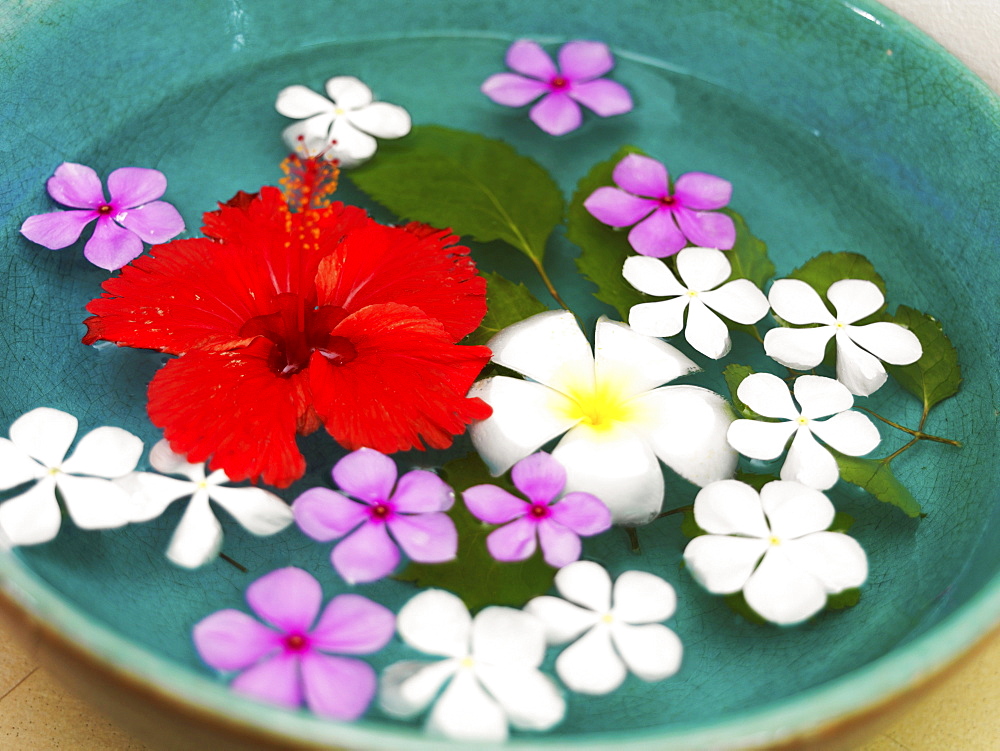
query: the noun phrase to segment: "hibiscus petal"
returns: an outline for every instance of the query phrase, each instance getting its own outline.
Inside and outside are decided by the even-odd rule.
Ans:
[[[677,258],[677,264],[678,272],[686,287],[699,292],[704,292],[712,289],[723,283],[731,274],[731,264],[724,253],[714,248],[694,247],[688,247],[679,252]]]
[[[713,249],[728,250],[734,246],[736,237],[735,225],[731,217],[725,214],[714,212],[693,211],[683,207],[675,208],[673,212],[680,230],[689,241],[695,245]]]
[[[400,559],[398,547],[390,538],[385,524],[370,522],[360,526],[358,529],[335,546],[332,552],[331,561],[338,574],[349,584],[366,583],[379,580],[391,574],[398,564]]]
[[[768,297],[772,308],[777,315],[789,323],[799,325],[818,323],[828,325],[836,325],[836,320],[826,307],[819,295],[808,283],[795,279],[782,279],[774,282],[769,290]]]
[[[698,486],[733,476],[738,457],[726,437],[734,416],[727,402],[717,394],[701,387],[684,385],[662,387],[633,400],[632,404],[643,417],[642,422],[633,426],[636,431],[651,448],[657,457],[678,474]],[[594,493],[606,501],[595,488]]]
[[[121,527],[129,522],[134,511],[134,506],[125,490],[106,479],[91,477],[80,477],[63,473],[57,476],[56,483],[69,514],[76,525],[82,529],[104,529]]]
[[[293,502],[292,509],[296,523],[303,532],[311,538],[320,542],[326,542],[342,537],[367,519],[368,515],[364,505],[353,501],[332,490],[318,487],[305,491]]]
[[[643,571],[625,571],[615,582],[613,589],[613,605],[612,612],[616,623],[620,621],[633,624],[653,623],[662,621],[673,615],[676,607],[676,595],[672,586],[660,577]]]
[[[582,608],[563,599],[549,596],[539,596],[528,602],[524,610],[539,619],[544,625],[547,644],[561,644],[571,641],[598,622],[600,615],[592,610]]]
[[[529,113],[529,117],[539,128],[553,136],[560,136],[578,128],[582,122],[582,113],[579,106],[568,94],[560,92],[554,92],[548,94],[532,107]]]
[[[742,380],[737,391],[738,398],[757,413],[766,417],[781,418],[788,420],[795,420],[801,415],[792,400],[788,386],[779,377],[769,373],[753,373]]]
[[[458,664],[457,658],[431,663],[420,661],[402,661],[393,664],[381,672],[379,691],[379,706],[389,715],[401,718],[409,718],[423,711],[438,694],[445,682],[454,675]]]
[[[590,493],[582,492],[574,492],[566,495],[556,504],[551,507],[552,519],[581,536],[590,536],[607,530],[611,525],[611,517],[609,509],[600,499]]]
[[[300,707],[303,700],[300,672],[299,657],[293,653],[277,655],[248,669],[239,675],[231,684],[231,688],[238,693],[270,703],[290,708]]]
[[[650,216],[639,223],[629,231],[628,238],[629,244],[637,253],[647,256],[661,258],[675,254],[687,244],[687,239],[677,224],[672,213],[663,209],[655,209]]]
[[[861,456],[875,449],[881,439],[877,428],[866,415],[853,411],[848,411],[835,415],[827,420],[813,421],[808,425],[813,434],[825,443],[841,453],[853,456]]]
[[[571,429],[553,451],[553,456],[567,468],[567,492],[579,490],[597,495],[610,509],[615,523],[634,525],[648,523],[661,510],[663,498],[663,476],[658,460],[646,442],[635,433],[619,426],[597,429],[581,424]]]
[[[443,590],[430,589],[422,591],[410,599],[399,611],[396,624],[398,634],[404,642],[415,649],[433,655],[460,658],[468,655],[472,624],[472,619],[466,607],[458,597]]]
[[[602,79],[579,83],[575,83],[569,91],[569,95],[579,103],[593,111],[598,116],[605,117],[623,114],[633,110],[633,101],[629,92],[625,87],[614,81]]]
[[[564,44],[557,53],[558,65],[562,74],[573,82],[590,80],[603,75],[611,70],[614,66],[614,60],[610,50],[606,44],[600,42],[581,40],[576,40]]]
[[[143,244],[141,239],[134,233],[118,225],[108,217],[99,217],[93,234],[84,247],[84,255],[87,260],[101,268],[108,270],[117,270],[140,255],[143,251]]]
[[[749,606],[768,621],[783,625],[791,625],[805,620],[822,609],[826,602],[826,594],[817,579],[797,566],[781,552],[781,546],[772,546],[743,589],[743,593]]]
[[[407,135],[411,129],[411,117],[403,107],[385,102],[376,102],[362,108],[347,113],[346,117],[350,123],[360,130],[377,138],[395,139]]]
[[[54,481],[49,477],[38,482],[23,493],[0,504],[0,532],[13,545],[31,545],[47,542],[56,537],[60,528],[62,515],[56,498]]]
[[[699,172],[692,172],[681,175],[677,180],[674,195],[684,207],[696,210],[710,210],[723,208],[729,203],[732,193],[732,184],[728,181],[710,174]]]
[[[124,211],[115,217],[116,221],[147,243],[153,245],[166,242],[182,232],[185,227],[183,219],[175,207],[168,203],[161,201],[156,201],[142,206]]]
[[[28,412],[15,420],[9,428],[10,441],[20,450],[49,468],[59,467],[76,435],[78,424],[76,417],[65,412],[46,407],[39,407]]]
[[[591,215],[604,224],[614,227],[626,227],[637,223],[651,212],[655,207],[655,203],[646,198],[642,198],[610,186],[606,186],[596,189],[584,202],[584,206]]]
[[[236,519],[243,528],[255,535],[264,536],[273,534],[287,527],[294,520],[292,509],[278,496],[260,488],[248,487],[226,487],[214,486],[209,491],[211,499],[217,503]]]
[[[209,562],[217,556],[222,546],[223,532],[221,525],[211,510],[206,492],[198,492],[191,498],[180,521],[171,538],[166,554],[168,559],[180,566],[188,568],[196,568]]]
[[[48,179],[46,185],[49,195],[59,203],[74,208],[85,208],[94,209],[106,202],[100,178],[92,168],[81,164],[65,162],[57,167],[52,177]]]
[[[345,117],[340,117],[333,121],[329,136],[331,146],[326,155],[326,159],[331,160],[337,159],[342,168],[352,168],[371,158],[377,150],[377,142],[374,137],[358,129]]]
[[[251,583],[246,591],[246,600],[256,614],[285,633],[307,633],[315,621],[322,602],[322,590],[320,584],[312,575],[301,569],[293,567],[285,567],[271,572]]]
[[[906,365],[917,361],[922,356],[922,346],[915,334],[902,326],[889,322],[878,322],[863,326],[846,326],[846,333],[854,342],[883,361],[897,365]]]
[[[723,480],[708,485],[698,492],[694,505],[694,518],[700,528],[714,535],[748,535],[760,538],[770,537],[770,530],[763,512],[758,492],[745,483],[734,480]]]
[[[662,680],[676,673],[680,668],[683,652],[681,641],[673,631],[657,623],[636,626],[616,621],[612,624],[611,631],[614,645],[629,671],[644,681],[652,682]]]
[[[629,310],[628,323],[633,330],[644,335],[658,337],[671,337],[677,335],[684,327],[684,312],[687,308],[690,300],[689,296],[686,295],[669,300],[635,305]],[[645,258],[642,256],[633,256],[633,258]]]
[[[547,80],[556,75],[558,71],[549,55],[536,42],[529,40],[518,40],[509,47],[505,56],[505,61],[508,66],[519,73],[542,80]]]
[[[780,473],[781,479],[799,482],[819,490],[829,489],[836,483],[839,476],[839,470],[832,454],[817,442],[808,428],[800,426],[797,430]]]
[[[598,614],[604,614],[610,611],[612,604],[612,582],[606,570],[598,564],[590,561],[579,561],[562,568],[555,576],[555,587],[563,597]]]
[[[325,84],[325,90],[327,94],[337,107],[346,110],[354,110],[371,105],[373,98],[372,90],[355,76],[336,76],[327,80]]]
[[[362,596],[348,593],[336,596],[326,605],[316,625],[309,634],[310,642],[322,651],[346,654],[368,654],[378,651],[390,641],[394,633],[395,615],[385,607]]]
[[[475,671],[486,690],[497,700],[507,716],[510,724],[519,729],[541,731],[550,729],[563,719],[566,708],[565,700],[554,681],[536,669],[477,664]]]
[[[533,554],[536,548],[536,530],[538,523],[534,519],[521,517],[490,533],[486,539],[487,548],[494,559],[504,562],[520,561],[525,560]]]
[[[436,703],[428,719],[427,732],[432,735],[439,735],[454,739],[487,742],[500,742],[506,740],[508,733],[506,713],[496,701],[487,694],[470,669],[465,669],[458,672]]]
[[[760,289],[747,279],[736,279],[716,289],[701,293],[700,298],[705,305],[731,320],[747,325],[755,323],[765,316],[770,308],[767,298]]]
[[[266,654],[280,646],[280,635],[245,613],[231,608],[213,613],[196,624],[192,632],[193,641],[201,659],[216,670],[225,671],[242,670],[254,664]]]
[[[597,382],[602,388],[611,388],[623,398],[643,394],[660,385],[700,370],[696,364],[671,345],[660,340],[635,331],[625,324],[602,317],[597,322],[595,336],[595,370]]]
[[[422,563],[438,563],[452,560],[457,556],[458,538],[454,522],[446,513],[424,513],[411,515],[399,515],[387,522],[392,535],[405,553],[411,560]]]
[[[545,562],[555,568],[560,568],[580,559],[582,545],[578,534],[564,526],[550,519],[546,519],[537,524],[538,538]],[[608,514],[609,526],[610,528],[610,514]]]
[[[878,390],[887,381],[887,374],[884,367],[878,358],[862,349],[855,344],[846,330],[842,330],[837,332],[837,379],[853,394],[867,396]]]
[[[167,181],[163,173],[155,169],[131,167],[115,169],[109,175],[107,181],[108,188],[113,204],[120,209],[129,209],[142,206],[161,197],[167,189]]]
[[[30,216],[23,223],[20,229],[21,233],[29,240],[52,250],[58,250],[69,246],[77,241],[86,225],[97,217],[94,211],[59,211]]]
[[[558,676],[569,689],[576,692],[593,695],[607,694],[619,687],[627,675],[626,667],[612,645],[610,630],[603,624],[599,624],[586,633],[562,652],[555,661],[555,668]]]
[[[791,437],[798,427],[795,421],[769,422],[747,419],[740,419],[733,422],[728,429],[727,438],[730,445],[739,453],[750,458],[765,460],[774,460],[783,453]]]
[[[362,448],[345,456],[337,462],[332,471],[333,480],[346,494],[371,504],[375,504],[388,501],[391,496],[397,477],[397,468],[395,462],[388,456],[368,448]]]
[[[540,313],[505,328],[489,340],[487,345],[493,352],[492,361],[516,371],[544,385],[558,389],[564,380],[563,373],[570,372],[581,382],[577,388],[583,389],[592,388],[593,381],[585,375],[593,369],[594,355],[590,345],[571,312],[559,310]]]
[[[816,489],[794,482],[777,481],[766,483],[760,493],[760,502],[769,522],[771,533],[783,541],[827,529],[834,520],[835,510],[833,505],[825,495]]]
[[[283,89],[278,93],[275,104],[276,111],[287,117],[299,119],[309,118],[322,113],[332,114],[334,106],[329,100],[312,90],[302,85],[293,85]]]
[[[879,310],[885,302],[884,297],[877,285],[868,280],[844,279],[831,284],[827,292],[827,297],[834,307],[837,319],[843,324],[851,324]]]
[[[500,73],[488,77],[481,86],[481,91],[493,101],[504,106],[519,107],[530,103],[549,90],[548,86],[544,82],[512,73]]]
[[[72,455],[63,463],[61,469],[67,473],[92,475],[110,479],[123,476],[134,470],[143,451],[143,443],[138,437],[120,428],[114,427],[100,427],[89,432],[80,440]]]
[[[305,701],[310,710],[319,716],[348,721],[357,719],[365,713],[375,695],[377,684],[376,671],[368,664],[360,660],[324,655],[312,652],[303,655],[301,661],[301,672]]]
[[[530,507],[524,500],[495,485],[485,484],[471,487],[463,491],[463,499],[468,509],[476,518],[489,524],[503,524],[524,515]]]
[[[470,425],[469,431],[473,444],[494,476],[504,473],[516,462],[533,453],[545,443],[570,429],[579,419],[571,416],[573,404],[567,397],[541,384],[502,376],[497,376],[477,382],[469,392],[469,397],[479,397],[493,408],[493,416]]]
[[[686,287],[679,282],[666,264],[661,260],[644,256],[629,256],[623,266],[623,277],[634,287],[640,291],[654,296],[667,297],[685,295],[688,291]]]
[[[824,358],[827,345],[836,331],[831,325],[796,329],[780,327],[768,330],[765,334],[764,341],[765,353],[780,364],[795,370],[809,370],[820,364]]]
[[[685,338],[694,349],[713,359],[719,359],[727,354],[731,347],[731,341],[726,324],[697,297],[690,300]]]
[[[538,452],[518,462],[511,470],[511,478],[514,484],[527,498],[536,503],[550,504],[562,491],[565,485],[566,477],[565,469],[546,452]]]
[[[708,591],[714,594],[731,594],[739,591],[743,588],[769,546],[768,539],[709,534],[696,537],[690,541],[684,551],[685,563],[695,580]]]
[[[798,539],[784,541],[782,545],[783,551],[794,566],[816,577],[829,595],[862,585],[868,577],[868,566],[865,552],[857,541],[845,534],[822,531]]]

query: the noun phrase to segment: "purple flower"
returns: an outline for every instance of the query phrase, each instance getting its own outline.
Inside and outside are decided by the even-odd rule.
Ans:
[[[119,269],[143,252],[143,243],[156,244],[169,240],[184,230],[184,221],[173,205],[157,200],[165,192],[167,183],[163,173],[152,169],[129,167],[114,170],[108,177],[108,188],[112,199],[107,200],[99,177],[91,167],[68,162],[60,165],[46,184],[51,197],[58,202],[78,210],[53,212],[28,217],[22,225],[21,233],[30,240],[53,250],[64,248],[76,242],[86,225],[95,220],[97,224],[84,249],[84,255],[91,263],[108,270]]]
[[[414,470],[402,476],[396,485],[397,471],[394,461],[375,450],[363,448],[343,457],[332,469],[333,480],[347,495],[324,488],[313,488],[301,494],[292,505],[294,517],[301,530],[316,541],[325,542],[349,535],[333,548],[331,559],[333,567],[349,584],[371,582],[389,575],[399,563],[399,545],[411,560],[423,563],[437,563],[454,559],[457,552],[457,532],[453,521],[445,513],[453,504],[454,498],[450,487],[434,473],[423,470]]]
[[[585,208],[602,223],[615,227],[634,226],[628,234],[629,243],[638,254],[661,258],[675,254],[689,242],[697,246],[726,250],[733,248],[736,236],[735,226],[730,216],[710,211],[725,207],[731,198],[732,184],[714,175],[697,172],[686,173],[678,178],[671,193],[669,175],[663,164],[649,157],[631,153],[614,167],[613,179],[618,187],[605,186],[597,189],[584,202]]]
[[[589,41],[572,41],[562,46],[558,53],[559,68],[536,42],[521,40],[512,44],[506,55],[506,64],[517,73],[500,73],[489,77],[481,87],[482,92],[498,104],[514,107],[525,105],[544,95],[530,110],[530,119],[548,134],[559,136],[578,128],[583,120],[579,104],[584,105],[602,117],[626,113],[632,109],[633,103],[628,91],[619,83],[599,78],[614,68],[614,60],[606,44]]]
[[[360,595],[344,594],[334,597],[320,613],[323,596],[318,580],[299,568],[291,567],[275,570],[252,583],[245,592],[248,605],[267,625],[236,609],[225,609],[212,614],[195,625],[192,638],[203,661],[219,671],[241,671],[231,684],[235,691],[268,702],[294,708],[305,703],[316,714],[343,720],[356,719],[366,711],[376,690],[377,680],[374,668],[360,660],[336,656],[340,654],[370,654],[382,648],[393,637],[395,622],[392,612]]]
[[[471,487],[462,494],[470,513],[486,523],[506,525],[491,532],[487,539],[487,548],[497,561],[518,561],[526,559],[534,553],[537,539],[540,543],[545,561],[553,567],[560,568],[579,559],[581,551],[580,536],[592,536],[610,528],[612,520],[608,507],[593,494],[573,491],[556,501],[566,484],[566,471],[560,463],[545,452],[539,452],[523,459],[512,467],[511,476],[514,485],[528,498],[527,502],[496,486],[488,484]]]

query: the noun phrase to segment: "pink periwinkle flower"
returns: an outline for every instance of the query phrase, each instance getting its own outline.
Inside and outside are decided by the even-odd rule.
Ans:
[[[505,562],[525,560],[533,554],[537,544],[541,544],[544,560],[551,566],[560,568],[579,559],[581,552],[580,536],[591,536],[610,529],[612,521],[611,512],[599,498],[587,492],[571,492],[559,498],[565,487],[567,475],[563,466],[548,453],[538,452],[517,462],[511,470],[511,478],[515,486],[527,497],[526,501],[495,485],[487,484],[470,487],[463,494],[465,504],[473,515],[487,523],[504,525],[489,534],[486,541],[489,552],[496,560]]]
[[[307,490],[294,501],[292,508],[296,523],[306,535],[322,543],[347,536],[333,548],[331,559],[333,567],[350,584],[376,581],[392,573],[400,561],[399,547],[415,562],[437,563],[455,559],[458,540],[454,523],[445,512],[453,505],[454,497],[450,487],[434,473],[426,470],[414,470],[402,476],[397,484],[397,469],[393,460],[375,450],[363,448],[344,456],[332,469],[333,480],[344,493],[320,487]]]
[[[166,242],[184,230],[184,220],[171,204],[158,200],[166,190],[167,182],[163,173],[153,169],[129,167],[114,170],[108,177],[108,188],[111,198],[106,200],[101,180],[93,169],[84,165],[66,162],[60,165],[47,183],[47,191],[54,200],[75,210],[53,212],[28,217],[22,225],[21,233],[30,240],[52,250],[68,247],[77,241],[86,225],[96,220],[95,231],[84,247],[84,255],[91,263],[108,270],[117,270],[142,253],[143,243],[156,244]]]
[[[342,594],[332,598],[320,614],[323,596],[319,582],[304,570],[292,567],[275,570],[252,583],[246,590],[246,601],[262,622],[235,608],[217,611],[196,624],[193,631],[194,644],[201,658],[210,666],[224,672],[240,671],[230,685],[236,692],[292,709],[304,703],[316,714],[343,720],[354,720],[367,711],[378,683],[374,669],[362,660],[339,656],[370,654],[382,649],[394,635],[395,621],[392,611],[357,594]]]
[[[585,208],[602,223],[615,227],[633,226],[628,235],[629,244],[638,254],[661,258],[675,254],[689,242],[696,246],[726,250],[734,246],[736,237],[735,224],[729,216],[712,211],[725,207],[731,198],[732,186],[727,180],[706,173],[694,172],[683,174],[677,179],[672,192],[668,172],[663,164],[649,157],[631,153],[621,160],[613,169],[613,180],[618,187],[607,186],[598,188],[584,201]]]
[[[590,41],[572,41],[562,46],[558,53],[558,67],[538,44],[529,40],[521,40],[513,43],[506,53],[505,62],[517,73],[501,73],[490,76],[481,86],[481,91],[498,104],[514,107],[520,107],[542,97],[530,110],[530,119],[544,131],[557,137],[578,128],[582,121],[580,103],[602,117],[627,113],[633,106],[631,95],[620,83],[600,78],[614,67],[614,59],[606,44]]]

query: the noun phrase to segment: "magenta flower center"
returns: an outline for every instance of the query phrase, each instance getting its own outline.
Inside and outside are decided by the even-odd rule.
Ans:
[[[549,80],[549,87],[554,91],[562,91],[570,87],[570,81],[561,75],[557,75]]]
[[[287,635],[283,638],[282,643],[287,651],[296,653],[300,653],[308,650],[310,646],[310,642],[307,635],[295,632]]]
[[[536,521],[540,521],[551,516],[551,508],[546,504],[537,502],[532,504],[528,512],[529,517]]]
[[[670,195],[666,195],[661,197],[657,200],[661,207],[669,209],[673,209],[678,207],[678,202],[675,197]]]
[[[113,211],[113,207],[109,204],[101,204],[96,210],[99,215],[104,216],[109,214]]]
[[[394,514],[394,506],[388,502],[379,502],[369,507],[368,512],[369,517],[372,522],[384,522],[389,520]]]

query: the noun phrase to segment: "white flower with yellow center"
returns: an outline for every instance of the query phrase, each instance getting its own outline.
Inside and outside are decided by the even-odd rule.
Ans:
[[[733,475],[738,457],[725,438],[733,417],[724,399],[710,390],[690,385],[662,386],[669,381],[698,370],[698,366],[672,346],[656,338],[639,334],[624,324],[602,318],[597,323],[594,350],[570,314],[565,311],[547,311],[506,328],[489,341],[495,363],[525,375],[525,380],[500,375],[477,382],[468,395],[484,399],[493,409],[493,415],[469,428],[474,445],[495,476],[562,434],[551,455],[567,469],[566,492],[583,491],[597,495],[610,509],[615,523],[633,525],[648,523],[661,511],[665,486],[660,461],[699,487]]]

